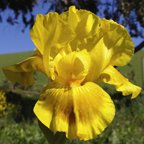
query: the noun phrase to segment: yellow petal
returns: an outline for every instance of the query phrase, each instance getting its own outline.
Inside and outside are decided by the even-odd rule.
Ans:
[[[36,21],[31,31],[31,36],[34,43],[43,56],[43,61],[46,72],[48,76],[53,77],[50,73],[53,73],[53,60],[62,49],[66,54],[70,52],[79,50],[86,49],[90,52],[93,62],[90,72],[86,79],[91,81],[96,80],[99,75],[107,65],[111,65],[122,66],[126,64],[130,61],[132,54],[133,56],[134,45],[126,29],[122,26],[111,20],[101,19],[89,11],[85,10],[76,10],[75,6],[71,6],[67,12],[65,12],[60,15],[54,12],[51,12],[44,16],[40,15],[37,16]],[[93,70],[93,74],[91,74]]]
[[[51,130],[54,132],[65,132],[67,138],[72,139],[88,140],[93,138],[100,134],[109,125],[113,119],[115,112],[114,104],[108,94],[101,88],[97,85],[91,82],[89,82],[81,86],[77,87],[73,87],[72,89],[56,87],[57,86],[53,85],[50,86],[44,91],[39,100],[36,104],[34,108],[34,111],[39,120],[46,126]]]
[[[58,89],[54,84],[54,86],[49,84],[49,88],[48,86],[41,95],[40,98],[36,104],[34,108],[34,111],[39,120],[46,126],[54,132],[54,133],[58,131],[61,132],[67,132],[68,134],[69,120],[69,114],[71,110],[72,104],[72,102],[71,91],[67,90],[68,89],[58,87]],[[57,88],[54,88],[55,87]]]
[[[68,23],[69,27],[71,27],[71,28],[75,34],[75,38],[74,36],[72,40],[71,39],[70,45],[73,51],[79,49],[87,49],[86,44],[87,44],[87,40],[90,36],[91,39],[94,39],[98,35],[97,33],[99,25],[99,22],[100,18],[94,14],[89,11],[80,9],[81,10],[78,10],[74,7],[76,6],[71,6],[68,11],[65,12],[60,15],[62,19]],[[88,45],[92,43],[90,41],[90,43]]]
[[[121,25],[117,23],[112,20],[110,20],[102,19],[101,23],[101,27],[104,35],[103,36],[103,41],[105,45],[111,54],[110,55],[111,57],[110,64],[117,66],[123,66],[127,64],[130,61],[134,51],[134,44],[127,30]]]
[[[105,45],[103,41],[103,39],[100,39],[99,41],[93,48],[89,53],[90,53],[91,61],[92,59],[91,66],[91,67],[87,76],[86,80],[89,81],[94,81],[98,78],[100,74],[107,65],[109,64],[110,60],[111,56],[110,58],[109,50]]]
[[[100,76],[100,81],[104,81],[104,82],[115,86],[117,91],[123,92],[122,93],[124,96],[129,95],[133,94],[132,95],[132,98],[136,98],[140,93],[141,92],[141,88],[135,85],[128,81],[128,79],[127,79],[122,75],[121,75],[119,71],[117,71],[114,67],[110,66],[107,68],[106,68]]]
[[[49,47],[48,46],[50,45],[53,38],[53,36],[55,33],[56,23],[57,25],[58,14],[56,13],[50,13],[45,16],[44,16],[40,14],[37,15],[36,20],[36,21],[30,32],[31,37],[33,42],[34,42],[35,46],[37,47],[41,54],[43,54],[45,46]]]
[[[62,49],[66,49],[66,51],[69,51],[69,47],[67,46],[69,41],[73,38],[74,34],[68,24],[59,17],[61,16],[57,14],[59,13],[53,12],[51,12],[46,15],[37,15],[35,24],[34,25],[31,31],[31,37],[34,43],[40,52],[43,56],[43,61],[46,72],[49,77],[50,75],[50,74],[49,70],[51,66],[50,66],[51,64],[50,59],[55,57],[59,52]],[[67,49],[65,48],[68,48],[68,50]]]
[[[10,66],[4,67],[3,69],[4,73],[9,80],[15,83],[19,83],[25,86],[28,86],[33,84],[34,82],[34,76],[33,78],[34,71],[38,70],[39,71],[44,72],[44,66],[43,68],[42,58],[39,56],[33,56],[20,63]]]
[[[71,6],[68,11],[62,13],[60,16],[63,20],[68,22],[69,26],[74,30],[75,30],[78,24],[79,20],[80,20],[78,15],[77,12],[78,10],[74,7],[76,6]]]
[[[90,41],[89,46],[87,43],[88,50],[89,48],[90,53],[93,63],[91,70],[89,73],[89,74],[87,77],[88,80],[96,80],[101,72],[109,65],[118,66],[122,66],[126,64],[130,61],[133,54],[134,46],[134,44],[127,31],[124,27],[111,20],[102,19],[100,23],[99,28],[98,34],[97,34],[99,38],[96,38],[92,40],[94,41]],[[94,73],[91,75],[92,71]]]

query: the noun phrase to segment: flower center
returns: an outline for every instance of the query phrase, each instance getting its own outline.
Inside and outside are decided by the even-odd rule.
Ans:
[[[77,86],[81,84],[85,78],[88,73],[90,65],[90,58],[89,53],[85,50],[81,50],[83,51],[75,52],[77,51],[72,52],[67,55],[64,56],[57,61],[55,63],[55,75],[56,79],[55,80],[60,83],[69,87]]]

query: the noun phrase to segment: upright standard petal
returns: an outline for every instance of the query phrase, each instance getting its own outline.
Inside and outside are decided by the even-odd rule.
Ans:
[[[103,39],[101,39],[93,48],[89,53],[91,58],[91,66],[89,70],[89,72],[86,78],[86,81],[96,81],[100,74],[107,65],[109,64],[111,56],[110,58],[110,56],[109,51],[105,45],[103,41]]]
[[[79,10],[74,7],[76,6],[71,6],[68,11],[65,12],[60,15],[61,18],[68,23],[68,24],[76,34],[76,37],[74,37],[78,40],[83,40],[81,39],[86,38],[92,35],[96,34],[96,29],[98,25],[98,22],[100,18],[91,12],[86,10],[81,9]]]
[[[31,37],[33,42],[38,49],[41,54],[45,53],[44,52],[45,47],[47,47],[52,43],[54,38],[53,35],[55,35],[55,30],[57,26],[58,16],[58,14],[56,13],[50,13],[44,16],[40,14],[38,16],[37,14],[36,21],[30,32]]]
[[[130,61],[133,54],[134,48],[134,44],[127,31],[124,27],[111,20],[101,19],[98,29],[98,37],[94,38],[90,41],[89,46],[87,45],[93,62],[92,69],[89,73],[87,77],[88,81],[89,80],[95,81],[98,78],[100,73],[109,65],[116,66],[121,66],[125,65]],[[91,74],[92,72],[93,70],[93,74]]]
[[[3,70],[7,78],[11,81],[15,83],[19,83],[25,86],[28,86],[33,84],[34,82],[34,76],[33,78],[34,71],[39,71],[44,72],[44,69],[42,59],[40,55],[35,55],[22,62],[11,66],[4,67]]]
[[[127,64],[131,59],[132,55],[133,57],[134,48],[134,44],[127,30],[121,25],[117,23],[112,20],[110,20],[102,19],[101,24],[101,31],[103,31],[103,41],[105,45],[111,54],[110,56],[111,56],[110,64],[112,65],[119,66],[123,66]]]
[[[37,15],[36,21],[30,33],[31,35],[32,40],[41,54],[43,55],[43,61],[46,73],[50,78],[50,74],[49,70],[51,66],[51,59],[52,59],[63,49],[68,48],[70,47],[67,47],[68,42],[71,40],[74,35],[74,34],[71,29],[66,22],[61,19],[60,18],[59,14],[55,12],[51,12],[44,16],[42,15]]]
[[[75,34],[75,35],[72,40],[71,38],[70,45],[70,46],[73,51],[77,50],[88,49],[87,45],[91,45],[91,42],[87,42],[89,38],[94,39],[97,37],[98,37],[98,30],[100,18],[91,12],[86,10],[81,10],[83,9],[78,10],[73,6],[71,6],[68,11],[65,12],[60,15],[61,19],[62,19],[67,22],[67,23],[72,30]]]
[[[112,121],[115,114],[115,108],[113,103],[111,99],[107,93],[101,88],[97,85],[91,82],[88,82],[82,86],[69,88],[57,87],[53,85],[50,86],[45,89],[39,100],[36,104],[34,108],[34,111],[39,120],[46,126],[51,130],[54,132],[65,132],[67,138],[72,139],[88,140],[93,138],[100,134],[109,124]]]
[[[106,68],[102,73],[99,78],[99,81],[104,81],[106,83],[116,86],[116,90],[122,92],[122,93],[124,96],[128,95],[132,95],[132,98],[136,98],[140,93],[141,92],[141,88],[135,85],[128,81],[128,79],[127,79],[123,76],[121,75],[119,71],[117,71],[114,67],[110,66]]]

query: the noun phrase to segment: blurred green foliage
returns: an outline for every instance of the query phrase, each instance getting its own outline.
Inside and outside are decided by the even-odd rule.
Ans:
[[[4,119],[0,119],[1,124],[0,129],[0,144],[47,144],[43,135],[37,125],[36,121],[30,122],[23,121],[19,123],[17,123],[9,118],[2,118]]]

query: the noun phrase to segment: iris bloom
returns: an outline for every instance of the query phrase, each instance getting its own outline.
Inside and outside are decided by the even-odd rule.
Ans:
[[[77,10],[73,5],[69,10],[59,15],[57,12],[51,12],[46,15],[37,15],[35,23],[31,31],[31,37],[36,47],[36,49],[33,56],[22,62],[12,66],[4,68],[4,71],[6,75],[11,81],[20,83],[26,86],[32,85],[34,81],[33,74],[35,71],[39,71],[45,74],[48,78],[49,82],[42,92],[34,108],[35,113],[40,122],[44,124],[48,129],[54,132],[64,132],[67,138],[72,139],[88,140],[93,138],[102,133],[107,126],[112,122],[115,114],[115,106],[108,93],[103,90],[98,84],[102,82],[115,86],[117,91],[122,92],[123,96],[132,95],[132,98],[137,97],[141,90],[141,88],[132,84],[119,72],[113,66],[124,66],[130,61],[134,50],[134,45],[126,29],[112,20],[102,19],[89,11],[85,10]]]

